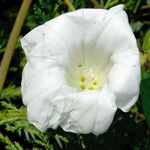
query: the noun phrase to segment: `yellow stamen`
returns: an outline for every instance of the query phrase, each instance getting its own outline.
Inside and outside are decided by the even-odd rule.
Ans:
[[[80,81],[83,82],[85,81],[85,77],[84,76],[80,76]]]
[[[86,86],[83,82],[80,86],[82,90],[86,89]]]
[[[93,85],[96,85],[97,84],[97,80],[94,80],[93,83]]]

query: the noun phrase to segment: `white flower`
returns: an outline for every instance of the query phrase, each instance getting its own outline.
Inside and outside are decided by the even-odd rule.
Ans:
[[[77,133],[93,133],[97,135],[106,131],[112,122],[117,107],[127,112],[132,105],[136,102],[139,94],[140,72],[139,52],[137,47],[136,40],[129,25],[127,16],[123,9],[123,5],[119,5],[108,10],[102,9],[82,9],[72,12],[64,14],[36,28],[26,35],[21,41],[22,46],[25,52],[27,59],[27,63],[23,71],[22,82],[22,89],[23,101],[27,108],[28,118],[30,122],[36,126],[39,130],[43,131],[49,127],[55,129],[60,125],[65,131],[69,131]]]

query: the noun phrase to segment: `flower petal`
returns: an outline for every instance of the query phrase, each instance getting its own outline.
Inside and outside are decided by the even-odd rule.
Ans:
[[[21,39],[21,45],[24,50],[27,57],[31,56],[30,55],[31,52],[32,54],[32,51],[38,47],[39,43],[43,43],[44,37],[43,39],[44,35],[44,29],[42,24],[41,26],[37,27],[31,31]]]
[[[108,10],[96,9],[82,9],[74,12],[68,13],[60,16],[48,22],[41,26],[36,28],[27,34],[21,41],[22,46],[25,51],[27,57],[43,57],[51,59],[56,59],[61,63],[59,64],[63,64],[64,61],[60,61],[60,55],[62,60],[63,59],[67,60],[66,57],[72,55],[77,55],[78,60],[83,61],[87,64],[93,64],[93,60],[94,61],[98,62],[99,58],[95,59],[95,56],[97,56],[97,52],[95,55],[94,48],[95,42],[104,28],[103,21],[106,15],[107,11]],[[102,61],[103,57],[101,57]],[[91,58],[92,56],[92,59],[88,59]]]
[[[46,130],[48,126],[49,120],[50,115],[48,114],[51,114],[54,108],[50,105],[49,101],[49,97],[48,96],[50,92],[48,91],[42,94],[38,97],[30,102],[27,107],[27,113],[29,122],[33,124],[35,126],[41,131],[45,131]]]
[[[125,11],[121,10],[123,9],[122,5],[110,9],[104,21],[105,27],[105,28],[97,40],[95,47],[95,49],[101,49],[102,53],[102,55],[106,58],[110,57],[114,52],[119,51],[123,51],[128,49],[132,47],[133,45],[136,46],[136,41],[128,22],[128,19],[126,14]]]
[[[68,96],[62,97],[55,97],[57,98],[52,101],[56,105],[55,110],[62,116],[58,119],[62,121],[60,121],[60,126],[66,131],[68,131],[76,133],[86,133],[84,134],[91,133],[91,132],[97,135],[106,131],[110,125],[113,119],[115,112],[117,108],[114,103],[115,102],[115,98],[113,94],[110,90],[107,85],[100,92],[98,91],[86,91],[78,93],[70,94]],[[63,106],[63,109],[59,106]],[[51,122],[49,125],[50,125],[51,128]]]
[[[139,93],[139,83],[140,85],[139,78],[139,70],[138,66],[136,66],[137,68],[136,70],[134,66],[132,67],[127,67],[126,65],[118,64],[114,64],[109,73],[108,78],[110,86],[112,90],[116,96],[117,102],[116,100],[116,105],[121,109],[124,111],[128,111],[130,108],[136,101],[138,97]]]
[[[95,125],[93,129],[93,133],[96,135],[98,135],[104,132],[108,129],[112,122],[114,117],[115,111],[116,113],[117,108],[115,104],[116,97],[115,96],[107,84],[103,87],[103,88],[101,92],[101,94],[98,101],[98,105],[97,116],[95,123]]]
[[[26,105],[35,98],[37,97],[45,91],[49,89],[54,89],[52,88],[68,85],[65,75],[65,71],[63,67],[57,65],[57,64],[54,60],[54,62],[48,59],[41,59],[37,58],[32,60],[27,63],[24,69],[22,77],[22,89],[23,101],[25,105]]]
[[[65,103],[58,102],[60,103],[55,103],[54,104],[53,99],[61,97],[65,95],[67,95],[71,93],[77,92],[77,90],[69,87],[70,86],[64,86],[66,85],[60,86],[58,84],[58,86],[51,88],[46,89],[44,92],[40,93],[39,94],[38,96],[29,102],[28,101],[27,108],[27,113],[29,122],[30,122],[40,130],[42,131],[46,130],[49,126],[50,124],[51,128],[56,129],[60,123],[62,118],[61,119],[62,115],[60,111],[61,109],[61,111],[67,106],[63,105]],[[56,110],[59,109],[59,111]]]
[[[104,27],[105,26],[102,26],[104,18],[106,14],[107,10],[91,9],[82,9],[74,12],[68,13],[63,16],[61,16],[53,21],[47,22],[45,25],[46,32],[45,37],[45,44],[49,50],[53,51],[57,51],[59,54],[64,53],[69,55],[70,60],[72,60],[72,57],[70,59],[70,56],[74,56],[74,64],[78,64],[83,63],[86,65],[93,64],[93,61],[97,63],[100,58],[97,57],[97,52],[96,55],[93,48],[97,39],[97,38],[102,31]],[[53,48],[56,47],[53,43],[57,43],[57,45],[61,48]],[[55,55],[56,53],[51,52]]]

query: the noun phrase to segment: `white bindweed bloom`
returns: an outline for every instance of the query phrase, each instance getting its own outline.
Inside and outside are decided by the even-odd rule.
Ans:
[[[139,51],[137,47],[136,40],[129,25],[127,16],[123,9],[123,5],[118,5],[108,10],[102,9],[82,9],[61,15],[34,29],[21,39],[21,43],[27,58],[27,63],[23,71],[22,82],[22,89],[23,101],[27,108],[28,118],[30,122],[36,126],[39,130],[43,131],[48,128],[56,129],[59,125],[66,131],[77,133],[93,133],[97,135],[106,131],[112,122],[115,113],[118,107],[126,113],[137,100],[139,95],[140,73]]]

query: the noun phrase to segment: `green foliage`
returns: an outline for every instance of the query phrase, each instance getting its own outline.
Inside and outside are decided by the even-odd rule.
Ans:
[[[150,71],[147,71],[143,70],[143,78],[141,84],[141,93],[143,108],[146,119],[149,126],[150,128]]]
[[[148,123],[148,124],[150,128],[150,91],[149,93],[150,85],[150,78],[146,78],[148,79],[144,79],[141,84],[141,92],[143,107],[144,113]]]
[[[95,149],[97,150],[101,149],[106,150],[118,149],[148,150],[150,149],[150,131],[146,123],[150,126],[150,77],[150,32],[149,25],[150,23],[149,18],[150,14],[149,10],[150,0],[97,0],[101,8],[109,8],[115,5],[123,3],[128,14],[132,29],[136,36],[141,53],[142,59],[142,77],[140,97],[138,103],[131,109],[129,113],[124,114],[120,111],[118,111],[111,127],[107,132],[97,137],[91,134],[85,135],[78,135],[66,132],[59,128],[56,130],[49,129],[45,132],[41,132],[28,122],[26,113],[26,107],[22,103],[20,86],[22,70],[26,62],[26,59],[20,45],[20,38],[19,38],[15,49],[16,51],[13,57],[4,88],[1,94],[0,107],[0,149],[17,150],[25,149],[26,150],[57,150],[62,149],[69,150],[74,149],[78,150],[83,149],[91,150]],[[21,34],[24,35],[35,27],[57,16],[69,11],[67,4],[61,0],[35,0],[32,4]],[[9,34],[21,3],[18,3],[18,0],[9,1],[7,0],[0,0],[0,7],[1,11],[0,18],[0,56],[1,58],[7,42]],[[72,1],[76,9],[85,8],[91,8],[95,7],[91,1],[87,0],[72,0]]]
[[[3,135],[3,134],[0,133],[0,140],[4,143],[6,144],[5,149],[8,150],[23,150],[23,149],[18,142],[13,142],[15,143],[11,142],[11,141],[8,137]]]
[[[34,142],[43,147],[47,150],[51,150],[52,146],[53,147],[49,142],[49,136],[43,133],[38,130],[32,125],[27,121],[26,110],[27,109],[23,106],[19,108],[19,109],[10,103],[7,103],[3,101],[1,104],[5,109],[1,112],[0,117],[0,125],[6,125],[5,130],[6,128],[6,131],[16,132],[20,131],[20,134],[22,131],[26,135],[26,139],[29,140],[30,140],[29,136],[33,137],[36,136],[38,137]],[[7,140],[7,137],[6,138]]]
[[[148,53],[150,52],[150,29],[148,30],[147,31],[144,36],[143,38],[143,42],[142,46],[144,50]]]
[[[62,0],[58,0],[54,1],[50,0],[44,1],[46,0],[39,0],[39,2],[34,4],[32,12],[33,10],[34,14],[27,17],[29,18],[27,18],[28,20],[26,24],[28,27],[33,28],[37,26],[38,25],[42,24],[51,19],[61,14],[62,12],[63,14],[63,10],[60,10],[60,8],[63,2]]]
[[[8,99],[9,100],[14,99],[18,97],[20,97],[21,94],[20,87],[15,87],[15,85],[11,85],[13,86],[8,86],[8,87],[4,89],[1,95],[1,98],[4,99]]]

